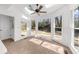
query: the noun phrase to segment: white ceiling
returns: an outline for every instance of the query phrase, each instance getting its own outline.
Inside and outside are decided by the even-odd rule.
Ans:
[[[49,13],[50,10],[49,9],[52,8],[53,9],[53,8],[56,4],[41,4],[44,7],[41,9],[41,11],[47,11],[47,14]],[[36,4],[28,4],[26,5],[26,8],[29,13],[30,14],[34,12],[33,10],[35,10],[37,7]],[[45,15],[45,13],[41,13],[41,15]],[[31,5],[32,9],[28,6]],[[33,9],[33,10],[32,9]]]
[[[0,4],[0,13],[4,14],[4,12],[7,14],[11,13],[12,12],[16,11],[17,8],[17,11],[18,11],[22,13],[22,15],[25,13],[26,16],[30,16],[30,15],[34,11],[30,10],[28,6],[29,4]],[[41,14],[41,17],[42,15],[46,15],[56,10],[57,9],[62,6],[61,5],[55,5],[55,4],[41,4],[45,7],[42,8],[43,11],[47,11],[47,14]],[[35,10],[37,8],[36,4],[31,4],[33,9]],[[28,10],[25,11],[25,6]],[[34,15],[31,15],[31,16],[36,16],[37,14]],[[31,13],[29,11],[31,11]],[[7,9],[8,9],[8,10]],[[5,11],[4,11],[5,10]],[[7,11],[8,11],[8,12]],[[9,12],[10,11],[10,12]],[[7,12],[7,13],[6,12]],[[9,13],[8,13],[9,12]]]
[[[52,7],[56,5],[57,4],[40,4],[43,6],[42,10],[45,10]],[[36,4],[31,4],[27,4],[27,8],[32,11],[29,6],[30,5],[31,5],[32,9],[36,10],[35,9],[37,8]]]
[[[6,10],[10,8],[10,7],[14,7],[14,5],[15,5],[15,8],[17,5],[17,9],[19,6],[19,9],[25,9],[24,6],[25,5],[27,6],[25,6],[28,10],[26,11],[32,12],[34,11],[29,8],[29,5],[31,5],[34,10],[37,8],[36,4],[14,4],[13,5],[9,4],[0,4],[0,12],[2,10]],[[43,10],[48,11],[50,8],[54,9],[52,8],[56,5],[54,4],[40,4],[43,5],[42,11]],[[22,8],[22,6],[23,6],[23,7]]]
[[[10,4],[0,4],[0,10],[4,10],[7,9],[12,5]]]

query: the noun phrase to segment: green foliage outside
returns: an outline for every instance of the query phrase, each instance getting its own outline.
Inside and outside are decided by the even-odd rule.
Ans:
[[[74,21],[75,25],[75,28],[79,28],[79,19],[78,21]]]
[[[23,22],[21,22],[21,31],[24,32],[27,30],[27,24]]]
[[[35,22],[36,21],[32,20],[32,29],[35,29]]]
[[[50,32],[51,31],[50,28],[51,30],[50,26],[51,26],[49,22],[47,21],[41,21],[43,22],[39,22],[38,25],[38,29],[42,31]]]

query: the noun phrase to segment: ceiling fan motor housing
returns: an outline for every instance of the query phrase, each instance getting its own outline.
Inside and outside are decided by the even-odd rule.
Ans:
[[[38,12],[41,10],[37,9],[34,11]]]

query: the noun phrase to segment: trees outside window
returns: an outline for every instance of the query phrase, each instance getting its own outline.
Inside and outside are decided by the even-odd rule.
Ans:
[[[45,20],[39,21],[38,25],[38,29],[41,31],[47,32],[51,32],[51,24],[50,19]]]
[[[75,34],[74,40],[74,44],[76,48],[78,48],[79,51],[79,7],[77,7],[74,11],[74,36]]]
[[[56,35],[61,35],[62,27],[62,16],[57,16],[59,17],[55,17],[55,31]]]
[[[27,24],[25,22],[21,22],[21,31],[24,32],[27,30]]]
[[[21,34],[22,38],[24,36],[26,36],[27,28],[27,23],[22,21],[21,24]]]
[[[32,30],[35,30],[35,20],[32,20]]]

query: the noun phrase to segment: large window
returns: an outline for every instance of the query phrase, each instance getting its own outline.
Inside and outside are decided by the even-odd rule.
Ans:
[[[21,24],[21,36],[26,36],[27,28],[27,23],[22,21]]]
[[[62,16],[59,16],[55,17],[55,37],[58,41],[59,40],[61,39],[62,31]]]
[[[32,24],[31,25],[32,29],[31,27],[32,31],[32,35],[35,35],[35,28],[36,24],[35,26],[35,20],[32,20],[31,22]]]
[[[49,19],[47,20],[39,21],[38,25],[38,29],[41,31],[50,32],[51,31],[50,28],[50,23]]]
[[[42,35],[46,36],[50,36],[51,32],[51,19],[47,18],[49,19],[45,19],[39,20],[38,24],[39,34]]]
[[[35,30],[35,20],[32,20],[32,30]]]
[[[79,50],[79,7],[75,9],[74,14],[74,31],[75,37],[74,40],[75,38],[74,43],[75,47]]]

